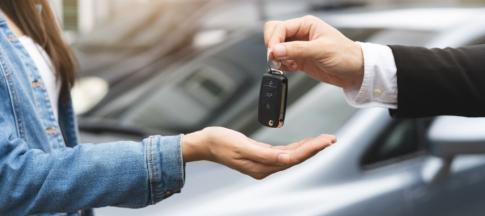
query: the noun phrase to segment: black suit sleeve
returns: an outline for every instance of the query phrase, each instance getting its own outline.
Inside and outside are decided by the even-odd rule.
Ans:
[[[485,116],[485,45],[480,45],[460,48],[430,49],[416,47],[394,46],[390,46],[393,52],[397,68],[398,98],[398,110],[391,110],[391,115],[395,117],[421,117],[441,115],[453,115],[474,117]]]

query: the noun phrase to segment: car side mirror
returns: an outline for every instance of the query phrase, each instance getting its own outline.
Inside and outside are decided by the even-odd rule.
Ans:
[[[433,181],[437,180],[446,175],[450,172],[452,162],[455,157],[459,155],[478,154],[485,154],[485,118],[470,118],[460,117],[444,116],[442,117],[438,117],[432,124],[428,132],[429,148],[430,154],[439,158],[443,161],[432,178]]]

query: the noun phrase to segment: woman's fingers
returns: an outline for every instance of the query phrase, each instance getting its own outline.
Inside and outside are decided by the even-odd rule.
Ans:
[[[262,179],[272,174],[283,170],[287,168],[287,166],[277,166],[264,164],[249,160],[242,160],[240,166],[238,169],[241,172],[248,175],[256,179]]]
[[[265,145],[258,144],[254,141],[250,140],[248,144],[244,145],[241,151],[242,156],[246,159],[256,162],[274,166],[291,166],[299,163],[307,159],[332,144],[336,142],[335,136],[329,135],[322,135],[316,138],[308,139],[304,140],[300,142],[281,147],[269,147]]]
[[[280,155],[285,154],[287,154],[286,150],[274,148],[270,145],[264,145],[255,141],[251,140],[246,144],[243,145],[240,151],[241,156],[245,159],[260,163],[271,165],[285,165],[279,163],[279,159]]]
[[[280,146],[275,146],[274,148],[285,150],[292,150],[297,148],[304,144],[306,142],[314,138],[306,138],[302,140],[288,145]]]
[[[322,135],[315,138],[309,138],[286,146],[270,147],[267,144],[259,143],[248,138],[249,143],[245,143],[240,152],[242,156],[238,163],[237,169],[243,173],[251,176],[256,179],[262,179],[274,173],[288,168],[304,161],[330,145],[336,142],[335,136],[329,135]]]
[[[312,156],[316,154],[320,151],[333,144],[336,143],[336,137],[332,135],[321,135],[321,136],[314,138],[304,142],[297,148],[291,150],[288,154],[280,155],[279,158],[279,162],[290,166],[298,164],[304,161]]]
[[[201,148],[193,148],[192,144],[199,147],[206,143],[210,144],[204,148],[203,152],[208,152],[209,156],[197,158],[197,160],[205,159],[214,161],[220,163],[256,178],[261,179],[273,173],[286,169],[307,159],[329,145],[335,142],[335,137],[328,135],[303,140],[286,146],[278,147],[274,147],[268,144],[255,141],[238,132],[224,128],[214,127],[204,129],[200,133],[186,135],[183,141],[183,148],[184,160],[191,150],[201,152]]]

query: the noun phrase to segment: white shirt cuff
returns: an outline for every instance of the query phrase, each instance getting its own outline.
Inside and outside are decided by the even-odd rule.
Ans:
[[[397,83],[397,69],[392,51],[388,46],[369,43],[365,43],[357,42],[362,48],[364,59],[364,76],[362,84],[359,89],[344,89],[345,96],[348,103],[353,106],[361,108],[378,106],[393,109],[397,109],[397,96],[398,92]]]

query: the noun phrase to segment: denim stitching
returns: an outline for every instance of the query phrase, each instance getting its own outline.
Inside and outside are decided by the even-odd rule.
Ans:
[[[47,90],[44,85],[43,85],[36,89],[32,89],[34,93],[34,101],[37,102],[38,98],[42,100],[41,102],[42,106],[48,110],[44,112],[41,115],[45,117],[42,120],[46,127],[51,127],[59,129],[58,124],[55,119],[53,108],[52,104],[51,104]],[[43,80],[37,67],[32,60],[32,58],[25,48],[15,36],[16,39],[11,42],[20,52],[24,58],[22,61],[29,70],[27,70],[29,77],[35,80]],[[53,137],[49,136],[50,141],[55,139],[53,148],[61,148],[66,146],[63,137],[62,139],[62,134],[58,133]]]
[[[158,157],[154,157],[154,160],[158,159],[157,158],[161,161],[155,161],[156,162],[160,162],[160,164],[154,166],[155,172],[154,174],[155,178],[154,186],[155,194],[156,194],[154,202],[156,202],[160,200],[163,195],[162,196],[163,192],[160,190],[159,185],[160,187],[160,182],[163,182],[162,172],[159,168],[163,167],[163,159],[160,154],[160,140],[158,136],[157,138],[158,140],[157,145],[154,145],[155,151],[152,153],[157,154],[158,154]]]
[[[179,176],[183,176],[182,177],[181,185],[178,185],[180,189],[185,183],[185,173],[183,156],[182,147],[183,139],[184,135],[182,134],[180,134],[179,137],[179,149],[178,147],[179,155],[179,165],[178,169],[179,173],[178,172]]]
[[[12,112],[14,116],[15,122],[17,129],[17,136],[22,137],[24,137],[24,131],[23,133],[22,123],[18,116],[19,116],[17,109],[16,110],[15,106],[16,96],[14,91],[13,93],[13,85],[11,82],[11,74],[9,70],[8,69],[7,64],[4,60],[4,57],[2,52],[0,52],[0,65],[2,69],[2,73],[4,76],[9,95],[12,108]]]
[[[153,145],[152,142],[152,137],[150,137],[147,144],[147,148],[148,164],[149,183],[150,195],[150,201],[148,201],[152,204],[154,204],[154,196],[153,177],[153,160],[152,149],[151,149]]]

